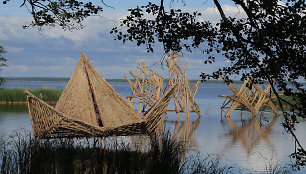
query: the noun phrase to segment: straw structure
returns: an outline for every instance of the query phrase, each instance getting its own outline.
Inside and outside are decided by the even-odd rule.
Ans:
[[[61,137],[91,137],[122,136],[140,134],[151,134],[158,126],[174,92],[175,85],[170,88],[154,105],[142,119],[129,105],[94,68],[86,57],[83,52],[70,80],[58,102],[55,109],[26,90],[29,112],[34,135],[38,139]]]
[[[246,107],[253,115],[257,115],[258,112],[261,107],[265,105],[270,107],[274,112],[276,115],[280,115],[274,104],[273,104],[271,100],[271,96],[268,93],[271,87],[270,83],[263,91],[257,84],[253,82],[251,77],[249,76],[244,82],[242,86],[239,90],[223,76],[220,76],[234,93],[233,95],[220,95],[217,97],[223,97],[229,99],[230,101],[223,105],[221,108],[225,108],[227,104],[229,104],[231,100],[233,102],[232,103],[227,112],[225,116],[229,116],[234,109],[240,105],[242,105]]]
[[[184,65],[183,71],[179,65],[182,55],[178,54],[179,53],[172,52],[169,56],[167,61],[167,65],[169,74],[169,80],[165,88],[166,89],[176,83],[178,83],[176,91],[173,97],[174,98],[175,110],[177,113],[180,112],[185,112],[187,117],[189,117],[189,113],[191,112],[195,112],[197,113],[199,117],[201,117],[200,113],[200,109],[195,100],[195,98],[200,82],[199,80],[194,86],[193,86],[187,77],[187,65],[185,62]]]
[[[160,99],[160,100],[155,103],[154,106],[149,109],[145,115],[147,128],[148,132],[152,133],[158,126],[161,122],[162,117],[161,116],[165,114],[167,110],[168,105],[171,99],[175,92],[176,86],[178,85],[173,85]]]
[[[80,119],[83,121],[93,125],[100,125],[106,127],[116,127],[142,121],[141,118],[135,112],[118,93],[118,92],[113,89],[109,83],[105,80],[103,76],[98,73],[92,65],[87,58],[83,52],[68,84],[58,102],[56,106],[56,109],[67,115],[75,115],[73,116]]]
[[[136,74],[130,70],[130,74],[135,78],[135,84],[129,79],[125,76],[130,86],[132,93],[132,95],[126,97],[128,101],[132,108],[135,103],[139,103],[138,108],[138,114],[146,112],[146,106],[152,107],[154,103],[158,101],[160,95],[163,95],[165,91],[175,85],[176,87],[173,97],[176,113],[185,112],[188,118],[191,112],[196,112],[200,118],[201,117],[200,112],[201,112],[199,107],[195,100],[196,93],[200,84],[200,80],[193,86],[189,79],[187,77],[187,65],[185,62],[183,70],[179,65],[182,55],[172,52],[168,57],[167,61],[167,66],[169,74],[169,79],[163,90],[163,82],[164,78],[155,71],[149,68],[143,63],[138,63],[137,70],[138,68],[138,73]],[[167,111],[173,111],[172,109]]]
[[[160,97],[164,92],[163,88],[163,84],[164,78],[161,76],[155,71],[149,68],[143,63],[141,65],[139,62],[137,67],[138,71],[137,75],[130,71],[130,74],[134,77],[135,81],[135,83],[134,83],[129,79],[125,76],[124,76],[127,80],[129,84],[132,91],[132,95],[126,97],[131,106],[132,107],[133,107],[135,103],[139,103],[138,108],[138,112],[139,114],[146,111],[146,106],[151,107],[158,101]]]

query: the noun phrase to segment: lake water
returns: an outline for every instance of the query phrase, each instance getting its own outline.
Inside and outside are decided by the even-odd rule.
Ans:
[[[166,128],[172,131],[174,136],[188,143],[195,152],[200,152],[203,154],[219,154],[226,163],[243,170],[243,173],[248,173],[256,171],[263,171],[269,163],[279,164],[290,164],[294,162],[290,160],[289,155],[294,152],[295,143],[291,135],[285,132],[281,124],[284,122],[283,117],[276,117],[272,112],[262,112],[257,118],[252,116],[249,112],[236,110],[231,114],[230,119],[225,119],[220,108],[224,102],[224,98],[218,98],[218,94],[231,94],[230,90],[224,83],[202,83],[199,87],[196,100],[201,110],[202,117],[198,118],[197,114],[191,112],[189,120],[183,112],[178,115],[174,112],[168,112],[165,118]],[[5,140],[9,136],[13,130],[23,128],[31,131],[31,127],[27,106],[17,105],[8,106],[6,105],[0,105],[0,142]],[[23,87],[21,88],[44,88],[63,89],[68,82],[8,82],[2,87],[7,88]],[[295,133],[302,145],[306,148],[306,122],[297,124]],[[130,95],[131,93],[128,83],[110,83],[123,97]],[[301,170],[294,173],[306,173],[306,167]],[[171,102],[169,108],[173,110],[174,106]]]

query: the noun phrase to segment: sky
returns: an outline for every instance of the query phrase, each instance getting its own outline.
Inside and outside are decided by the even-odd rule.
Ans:
[[[166,78],[168,76],[166,68],[160,64],[160,60],[163,55],[163,51],[160,44],[155,44],[154,49],[154,53],[147,53],[145,46],[136,46],[136,43],[127,42],[125,45],[120,41],[114,40],[114,36],[109,33],[112,28],[117,25],[119,20],[124,18],[128,13],[127,9],[138,6],[145,5],[148,1],[138,0],[131,0],[127,1],[117,0],[105,0],[104,2],[113,8],[105,7],[100,16],[93,16],[89,17],[83,21],[84,29],[71,31],[65,31],[58,27],[45,28],[41,31],[34,27],[26,29],[21,28],[24,24],[29,23],[32,19],[26,8],[20,7],[20,1],[14,1],[10,2],[6,5],[0,4],[0,43],[8,52],[2,55],[7,59],[7,66],[0,72],[0,76],[5,77],[70,77],[79,58],[83,50],[86,55],[99,72],[107,79],[111,78],[122,79],[124,74],[130,77],[129,71],[136,71],[137,63],[143,62],[148,66],[157,71]],[[187,63],[187,76],[191,79],[200,79],[199,75],[203,72],[209,73],[224,65],[228,65],[226,59],[221,56],[217,57],[216,63],[208,66],[203,63],[205,55],[199,51],[189,53],[184,51],[182,61]],[[171,4],[167,1],[166,6],[169,8],[179,7],[189,11],[196,10],[202,13],[203,20],[209,20],[213,23],[219,21],[219,15],[217,10],[211,0],[201,0],[197,1],[187,1],[185,6],[179,1],[175,1]],[[228,1],[222,1],[224,9],[226,14],[235,16],[244,15],[239,7],[229,4]],[[157,3],[160,1],[151,1]]]

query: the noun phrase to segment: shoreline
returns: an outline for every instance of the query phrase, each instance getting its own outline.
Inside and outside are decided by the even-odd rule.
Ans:
[[[0,105],[27,105],[27,101],[0,101]],[[49,104],[50,105],[54,105],[58,102],[56,101],[43,101]]]

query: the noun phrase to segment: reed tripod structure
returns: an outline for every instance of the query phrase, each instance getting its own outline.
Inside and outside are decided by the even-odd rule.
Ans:
[[[174,52],[170,54],[167,60],[167,66],[169,75],[169,79],[167,83],[163,89],[164,78],[155,71],[149,68],[143,63],[138,63],[137,69],[138,69],[137,75],[130,70],[130,74],[134,77],[135,81],[134,83],[124,75],[129,83],[132,93],[132,95],[126,97],[132,107],[133,107],[135,103],[139,103],[138,109],[138,113],[145,113],[147,106],[151,107],[154,102],[158,100],[161,95],[162,95],[174,85],[176,85],[175,91],[173,97],[175,109],[169,110],[167,111],[185,112],[188,118],[190,112],[195,112],[201,117],[200,113],[200,109],[195,100],[195,98],[200,82],[198,80],[194,87],[187,77],[186,72],[187,65],[185,62],[183,71],[179,65],[182,56]]]
[[[134,77],[135,81],[135,83],[134,83],[126,76],[124,76],[125,78],[128,82],[130,86],[132,92],[132,96],[127,96],[126,98],[129,104],[133,107],[135,103],[139,104],[138,108],[138,112],[139,114],[144,112],[147,111],[148,107],[152,107],[155,102],[159,100],[160,97],[164,94],[163,85],[164,78],[161,76],[155,71],[149,68],[143,63],[138,63],[137,69],[138,69],[137,75],[136,73],[135,75],[133,71],[130,71],[130,74]]]
[[[257,84],[253,82],[251,77],[249,76],[244,82],[239,91],[238,88],[237,88],[223,76],[220,76],[234,93],[235,94],[229,95],[218,95],[218,97],[223,97],[229,99],[229,101],[225,102],[221,108],[222,109],[226,108],[229,103],[231,103],[231,105],[228,110],[225,116],[227,117],[239,106],[245,106],[253,115],[257,115],[258,112],[260,108],[264,106],[268,106],[273,110],[276,115],[280,115],[277,109],[271,100],[271,95],[268,94],[269,90],[270,92],[271,84],[269,84],[263,91]]]
[[[29,112],[34,135],[37,139],[41,139],[63,137],[96,137],[121,136],[143,134],[153,134],[160,123],[162,116],[165,112],[174,92],[175,86],[173,86],[158,99],[146,113],[144,117],[139,116],[133,109],[105,79],[102,75],[97,72],[83,52],[70,79],[59,100],[54,108],[38,98],[26,90]]]
[[[197,113],[199,117],[201,117],[200,113],[200,109],[195,100],[195,98],[200,82],[198,80],[194,87],[187,77],[186,71],[187,65],[185,62],[184,65],[183,71],[179,65],[179,63],[182,57],[183,56],[177,53],[173,52],[169,55],[168,61],[167,59],[167,64],[169,75],[169,80],[167,84],[166,85],[165,89],[167,89],[174,84],[178,84],[174,95],[173,95],[175,107],[175,111],[178,113],[179,112],[185,112],[188,118],[190,112],[195,112]]]

